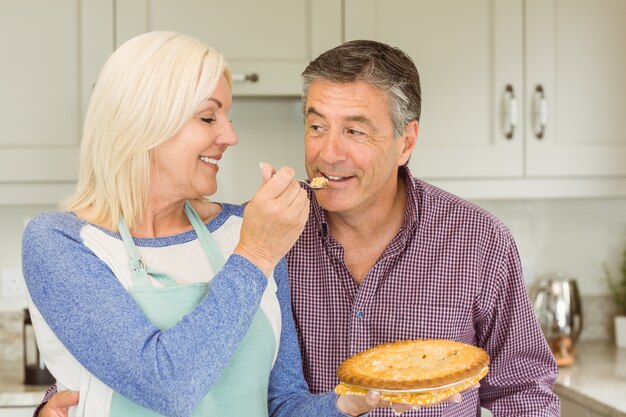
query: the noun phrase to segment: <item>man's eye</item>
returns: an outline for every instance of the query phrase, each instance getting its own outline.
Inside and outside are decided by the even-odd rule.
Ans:
[[[310,133],[316,135],[318,135],[322,133],[324,129],[323,128],[322,126],[318,125],[310,125],[309,128]]]
[[[356,136],[360,136],[365,135],[365,133],[358,130],[352,129],[348,129],[347,132],[349,135]]]
[[[208,117],[206,118],[201,118],[202,121],[208,124],[211,124],[215,122],[216,120],[216,119],[212,117]]]

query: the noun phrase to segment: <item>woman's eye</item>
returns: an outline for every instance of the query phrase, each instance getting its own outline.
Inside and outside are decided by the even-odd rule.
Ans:
[[[205,117],[201,118],[202,121],[208,124],[211,124],[216,121],[216,119],[212,117]]]

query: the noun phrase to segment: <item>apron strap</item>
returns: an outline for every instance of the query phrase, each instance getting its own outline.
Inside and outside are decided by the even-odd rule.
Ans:
[[[123,217],[121,217],[118,225],[119,231],[129,256],[129,260],[128,265],[132,272],[133,288],[151,288],[150,277],[154,278],[164,286],[169,287],[178,285],[174,278],[168,274],[160,272],[146,266],[144,262],[139,255],[136,247],[128,229],[125,224]],[[188,218],[198,237],[200,243],[216,275],[225,265],[225,259],[218,246],[206,226],[189,201],[185,201],[185,211]]]
[[[185,210],[189,220],[197,234],[200,243],[216,275],[221,269],[222,269],[225,263],[225,259],[218,246],[208,229],[189,201],[185,201]]]
[[[150,280],[150,276],[156,279],[165,287],[169,287],[177,285],[176,281],[168,274],[159,272],[147,267],[141,258],[138,253],[132,237],[128,229],[125,224],[123,217],[121,217],[118,226],[119,232],[125,245],[127,251],[129,255],[128,265],[131,270],[132,274],[133,288],[147,288],[151,287]]]

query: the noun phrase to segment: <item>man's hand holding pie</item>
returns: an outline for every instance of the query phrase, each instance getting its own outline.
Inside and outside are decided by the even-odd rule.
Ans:
[[[489,355],[482,349],[475,346],[448,340],[408,340],[380,345],[357,354],[344,361],[336,371],[341,382],[334,390],[341,395],[338,407],[342,404],[354,405],[359,403],[341,398],[360,396],[371,399],[360,404],[374,406],[371,392],[376,392],[376,406],[387,406],[399,413],[415,408],[430,406],[444,402],[459,402],[461,398],[460,392],[478,387],[478,381],[488,373]],[[357,412],[363,409],[359,406]]]

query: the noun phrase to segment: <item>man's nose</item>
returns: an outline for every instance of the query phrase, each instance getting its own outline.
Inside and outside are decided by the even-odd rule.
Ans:
[[[331,130],[327,136],[323,147],[321,151],[321,155],[326,162],[333,163],[339,161],[345,160],[347,151],[345,139],[342,136],[340,132],[335,132]]]

